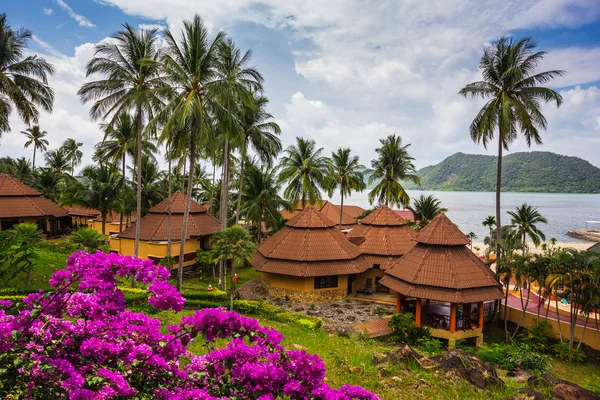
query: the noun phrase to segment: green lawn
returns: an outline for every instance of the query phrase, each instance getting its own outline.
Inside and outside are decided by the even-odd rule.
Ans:
[[[54,272],[65,267],[67,259],[71,253],[67,254],[59,251],[54,251],[46,249],[42,250],[38,249],[36,252],[39,258],[35,263],[33,269],[31,284],[30,288],[26,288],[26,272],[22,272],[13,279],[7,282],[0,283],[0,288],[19,290],[29,289],[30,290],[36,290],[40,289],[47,290],[51,288],[48,282]]]
[[[185,291],[203,291],[207,289],[209,284],[214,288],[217,289],[218,279],[213,279],[212,276],[206,276],[203,278],[184,278],[182,290]],[[237,287],[238,286],[254,278],[260,277],[260,273],[251,267],[246,267],[237,269],[238,281]],[[173,278],[168,281],[172,284],[176,286],[176,279]],[[228,273],[227,278],[227,285],[229,288],[230,282],[230,277]]]

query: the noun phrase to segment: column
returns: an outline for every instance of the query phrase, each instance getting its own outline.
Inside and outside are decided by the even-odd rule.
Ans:
[[[456,326],[457,308],[457,304],[455,303],[451,303],[450,320],[450,325],[449,330],[452,334],[456,332]]]
[[[415,325],[419,327],[420,325],[421,327],[421,300],[420,298],[416,300],[415,320]]]
[[[484,323],[484,307],[483,302],[479,302],[478,305],[478,316],[479,314],[478,328],[481,328],[482,330]]]
[[[401,294],[399,293],[397,293],[396,302],[396,314],[400,314],[401,312]]]

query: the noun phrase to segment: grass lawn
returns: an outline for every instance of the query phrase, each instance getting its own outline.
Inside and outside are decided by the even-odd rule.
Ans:
[[[213,288],[217,289],[218,283],[218,279],[213,279],[212,276],[206,276],[203,278],[184,278],[182,289],[185,291],[205,291],[208,287],[208,285],[212,285]],[[253,267],[245,267],[243,268],[238,268],[236,272],[238,276],[238,280],[237,287],[250,280],[261,276]],[[176,286],[176,277],[169,280],[172,285]],[[230,277],[228,273],[227,278],[227,287],[230,287]]]
[[[27,289],[32,290],[36,290],[40,289],[47,290],[51,288],[48,282],[54,272],[65,267],[67,259],[71,253],[67,254],[59,251],[54,251],[46,249],[38,249],[36,252],[39,258],[34,264],[32,276],[31,285],[28,289],[26,286],[26,272],[22,272],[13,279],[7,282],[0,283],[0,288],[5,288],[9,289],[22,290]]]

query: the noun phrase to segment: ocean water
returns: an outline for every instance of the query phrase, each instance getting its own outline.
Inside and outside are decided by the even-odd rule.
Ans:
[[[507,192],[501,195],[502,225],[510,224],[510,216],[505,212],[512,210],[524,203],[528,203],[538,208],[541,214],[548,220],[548,224],[541,224],[540,227],[548,239],[555,238],[559,241],[574,241],[578,240],[565,235],[569,230],[583,228],[586,220],[600,221],[600,194],[560,194],[538,193],[517,193]],[[462,192],[409,190],[408,192],[411,198],[417,198],[422,194],[427,195],[432,194],[441,200],[442,206],[448,208],[447,216],[465,233],[474,232],[477,236],[476,242],[482,241],[489,231],[486,227],[482,226],[482,221],[489,215],[495,215],[495,192]],[[357,205],[366,208],[370,208],[367,191],[360,193],[353,193],[350,198],[345,199],[345,204]],[[340,199],[338,194],[334,194],[330,200],[335,204],[339,204]]]

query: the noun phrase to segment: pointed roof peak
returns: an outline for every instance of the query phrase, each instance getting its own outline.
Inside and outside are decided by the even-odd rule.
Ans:
[[[426,226],[418,233],[414,240],[420,243],[432,245],[455,246],[464,245],[468,245],[470,242],[469,238],[460,231],[460,229],[444,214],[442,213],[438,215]]]
[[[185,210],[186,195],[182,191],[178,190],[171,194],[171,214],[183,214]],[[169,200],[167,196],[163,201],[153,207],[149,211],[150,213],[161,214],[168,213],[168,208]],[[195,201],[191,199],[190,208],[190,214],[199,213],[204,213],[208,211],[201,205]]]
[[[326,217],[313,206],[308,204],[302,211],[292,218],[286,223],[286,226],[294,228],[330,228],[335,226],[335,223],[334,223]]]
[[[382,205],[379,207],[370,214],[361,220],[361,224],[366,225],[389,226],[399,226],[408,224],[408,221],[396,214],[392,209],[385,205]]]
[[[41,196],[40,193],[29,186],[21,182],[17,179],[9,175],[5,174],[0,174],[0,196]]]

